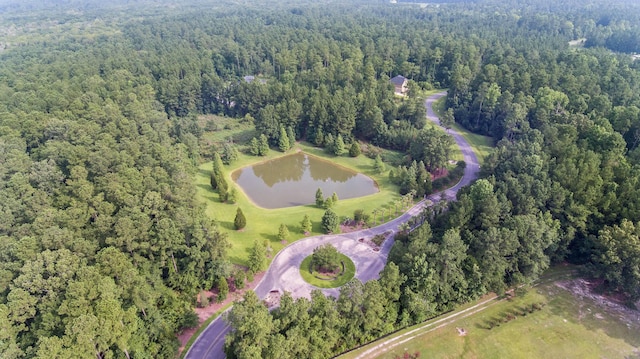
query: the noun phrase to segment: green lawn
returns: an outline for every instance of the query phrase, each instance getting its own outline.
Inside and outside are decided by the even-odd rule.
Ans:
[[[344,272],[340,276],[333,280],[323,280],[316,277],[314,275],[310,270],[312,256],[309,256],[304,259],[300,266],[300,273],[304,280],[310,284],[320,288],[337,288],[349,282],[355,275],[356,269],[353,261],[343,254],[339,254],[340,260],[344,265]]]
[[[512,299],[495,302],[485,310],[464,318],[460,318],[439,328],[435,325],[425,329],[415,338],[377,355],[371,355],[370,358],[393,358],[406,350],[410,353],[421,352],[421,358],[622,358],[637,357],[639,353],[640,339],[637,327],[628,326],[615,315],[608,313],[589,299],[580,299],[569,292],[555,285],[555,278],[525,291]],[[535,303],[547,303],[542,309],[522,316],[523,309]],[[516,318],[491,329],[487,329],[489,322],[495,322],[511,314]],[[340,359],[352,359],[368,347],[343,355]],[[459,335],[457,328],[464,328],[466,335]],[[392,338],[386,337],[382,341]]]
[[[277,240],[278,229],[281,223],[287,225],[291,234],[289,243],[304,237],[300,229],[300,224],[305,214],[309,215],[314,226],[311,235],[322,234],[320,222],[325,210],[312,205],[275,209],[266,209],[258,207],[251,202],[234,183],[231,178],[231,172],[236,169],[259,162],[275,158],[285,154],[272,150],[267,157],[258,157],[241,154],[238,160],[225,168],[228,184],[238,190],[238,204],[219,203],[218,194],[211,190],[209,182],[210,173],[212,166],[211,162],[205,163],[201,165],[195,179],[199,198],[206,206],[206,211],[210,218],[215,218],[221,230],[229,234],[229,241],[231,245],[229,252],[230,260],[236,264],[246,265],[249,251],[255,241],[268,241],[273,250],[273,256],[287,244]],[[347,217],[352,217],[355,209],[364,209],[367,213],[376,208],[391,208],[400,198],[397,187],[389,182],[387,172],[379,175],[373,171],[374,160],[362,155],[356,158],[346,157],[337,157],[327,154],[323,149],[317,148],[305,143],[300,143],[295,147],[307,153],[321,157],[369,176],[377,182],[380,192],[359,198],[341,200],[332,208],[340,218]],[[233,224],[237,206],[241,207],[247,219],[247,225],[242,231],[235,231]],[[387,210],[385,220],[389,220]],[[316,189],[310,189],[314,194]]]
[[[461,134],[469,143],[478,157],[479,164],[482,165],[485,158],[489,155],[493,148],[493,141],[491,137],[481,135],[470,132],[463,127],[456,124],[451,128]],[[435,102],[433,108],[438,116],[445,111],[444,104],[445,106],[445,98],[443,97]],[[457,160],[462,160],[462,155],[458,148],[456,147],[453,153],[452,159]]]

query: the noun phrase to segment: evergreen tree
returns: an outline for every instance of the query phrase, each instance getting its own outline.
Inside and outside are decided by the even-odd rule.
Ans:
[[[253,273],[257,273],[265,269],[266,265],[266,248],[261,242],[256,240],[250,252],[248,262],[248,267],[249,271]]]
[[[269,147],[268,138],[263,134],[261,134],[259,140],[259,149],[258,153],[260,156],[264,156],[268,155],[269,151]]]
[[[294,148],[296,143],[296,137],[292,127],[290,126],[288,127],[287,128],[287,135],[289,142],[289,148]]]
[[[301,229],[302,233],[306,234],[311,232],[312,228],[312,223],[308,215],[306,214],[305,214],[303,219],[301,222]]]
[[[279,132],[278,145],[279,148],[281,152],[286,152],[290,147],[290,142],[286,131],[284,127],[281,127]]]
[[[321,224],[322,222],[322,227],[325,233],[337,233],[339,228],[338,226],[339,224],[339,219],[336,213],[334,212],[330,209],[328,209],[323,216],[322,219]]]
[[[351,145],[349,151],[349,155],[352,157],[357,157],[361,154],[361,150],[359,145],[358,142],[354,140]]]
[[[338,135],[332,147],[332,152],[337,156],[342,156],[345,152],[345,146],[343,138],[341,134],[338,134]]]
[[[237,195],[238,197],[237,191],[235,187],[232,187],[230,191],[228,192],[227,201],[227,202],[231,204],[235,204],[237,201]]]
[[[217,177],[216,172],[212,170],[210,174],[210,184],[213,190],[215,190],[218,188]]]
[[[245,287],[247,275],[244,270],[239,270],[238,269],[234,275],[234,282],[236,289],[242,289]]]
[[[234,225],[237,230],[239,230],[245,228],[246,224],[246,219],[241,209],[238,206],[237,211],[234,221]]]
[[[217,179],[218,187],[218,191],[220,202],[227,202],[227,201],[229,197],[229,189],[228,184],[226,180],[223,176],[219,176]]]
[[[337,204],[338,200],[339,200],[338,196],[336,192],[333,192],[332,197],[331,195],[331,199],[334,205]]]
[[[326,151],[333,153],[334,153],[334,149],[333,151],[335,141],[333,135],[330,133],[328,133],[325,137],[324,143],[324,147]]]
[[[235,145],[227,142],[228,143],[224,143],[223,148],[223,152],[221,157],[224,164],[228,165],[237,160],[239,155],[237,149]]]
[[[253,137],[250,142],[249,149],[250,153],[255,156],[259,156],[260,154],[260,145],[259,140],[255,137]]]
[[[327,197],[323,202],[323,208],[326,209],[332,208],[334,205],[335,204],[332,198],[333,197]]]
[[[385,170],[385,165],[380,155],[379,154],[375,156],[374,163],[374,170],[379,174],[383,173]]]
[[[288,227],[284,224],[281,224],[279,228],[278,234],[278,238],[281,242],[284,241],[288,240],[290,234],[289,233]]]
[[[219,277],[217,281],[217,287],[218,291],[217,298],[216,298],[218,302],[220,302],[224,301],[227,297],[229,290],[229,286],[226,278],[223,277]]]
[[[315,200],[316,206],[320,207],[321,209],[324,205],[324,201],[325,202],[323,193],[321,189],[319,188],[318,188],[315,195]]]
[[[314,134],[313,141],[313,143],[317,146],[321,146],[324,144],[325,138],[324,134],[322,130],[322,129],[317,128]]]

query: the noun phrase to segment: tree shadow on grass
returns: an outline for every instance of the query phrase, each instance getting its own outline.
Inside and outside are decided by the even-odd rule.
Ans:
[[[260,233],[260,235],[261,237],[266,239],[270,241],[271,242],[279,242],[277,234],[265,233]]]
[[[215,222],[222,228],[232,231],[236,231],[236,229],[233,221],[219,221],[219,220]]]

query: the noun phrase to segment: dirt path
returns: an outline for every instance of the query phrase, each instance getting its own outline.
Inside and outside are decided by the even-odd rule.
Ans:
[[[358,355],[355,359],[363,359],[377,356],[413,339],[419,336],[433,331],[453,323],[458,320],[480,312],[500,302],[495,295],[490,298],[483,301],[469,308],[445,316],[435,321],[423,325],[399,336],[391,338],[380,343]],[[431,327],[434,327],[428,330],[424,330]]]

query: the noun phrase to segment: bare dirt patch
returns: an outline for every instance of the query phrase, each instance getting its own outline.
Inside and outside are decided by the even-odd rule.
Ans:
[[[352,220],[345,223],[342,223],[340,226],[341,233],[348,233],[361,230],[367,228],[367,226],[362,222],[356,222]]]
[[[572,279],[574,280],[557,281],[555,285],[570,292],[576,297],[588,299],[592,301],[602,310],[618,318],[630,327],[634,327],[640,329],[640,311],[632,309],[624,305],[620,298],[615,296],[610,296],[597,293],[594,290],[598,285],[597,281],[592,281],[585,279]],[[604,318],[599,312],[593,315],[598,319]],[[586,313],[581,313],[581,318],[582,316]]]
[[[265,299],[264,300],[264,304],[270,309],[280,305],[281,293],[277,290],[276,290],[269,292]]]

